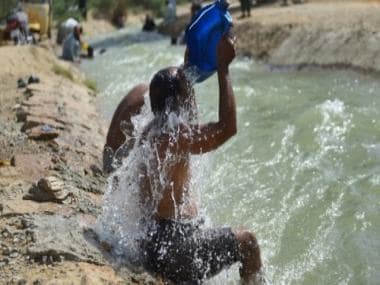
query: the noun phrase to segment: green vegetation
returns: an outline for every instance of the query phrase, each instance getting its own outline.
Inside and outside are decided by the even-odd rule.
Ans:
[[[74,82],[75,80],[74,76],[71,70],[70,69],[57,64],[54,64],[52,68],[52,70],[55,74],[66,78]],[[95,92],[96,92],[98,88],[96,82],[90,79],[85,79],[83,82],[84,85],[91,90]]]
[[[70,70],[70,69],[64,67],[60,65],[55,64],[52,69],[55,74],[61,76],[62,76],[72,81],[74,81],[74,76]]]
[[[54,21],[58,23],[59,23],[71,17],[80,20],[82,19],[81,15],[77,7],[79,1],[75,0],[54,0],[53,3],[53,13]]]
[[[111,18],[116,14],[124,13],[125,10],[149,10],[158,15],[163,15],[165,8],[165,0],[88,0],[88,8],[93,9],[99,14]],[[78,0],[53,0],[53,10],[54,20],[58,23],[70,17],[80,20],[82,19],[80,12],[78,10]],[[10,10],[16,6],[17,0],[0,0],[0,20],[4,18]],[[177,3],[184,3],[189,2],[189,0],[178,0]]]
[[[86,79],[84,82],[84,85],[90,89],[91,90],[95,92],[97,91],[98,87],[97,88],[97,83],[94,81],[90,79]]]
[[[12,8],[16,7],[16,0],[0,0],[0,20],[4,19],[8,13]]]
[[[144,9],[152,11],[157,15],[162,15],[165,8],[165,0],[88,0],[88,8],[93,9],[99,14],[108,17],[112,18],[115,14],[119,15],[125,11],[122,10],[133,9]],[[58,21],[72,17],[76,18],[80,20],[81,16],[77,8],[78,0],[54,0],[53,4],[54,10],[54,16],[57,22]],[[178,0],[177,3],[184,3],[189,2],[189,0]]]
[[[163,10],[165,7],[165,0],[92,0],[88,2],[90,2],[92,7],[95,8],[98,12],[102,12],[108,14],[114,14],[115,10],[121,7],[129,9],[145,9],[153,11],[156,14],[162,14]],[[178,0],[177,4],[189,2],[191,0]]]
[[[53,0],[53,9],[54,19],[58,22],[59,22],[70,17],[74,17],[78,19],[81,17],[77,7],[78,0]],[[16,7],[18,1],[16,0],[0,0],[0,20],[5,18],[11,9]],[[95,1],[97,0],[92,0]],[[91,2],[93,1],[88,1]]]

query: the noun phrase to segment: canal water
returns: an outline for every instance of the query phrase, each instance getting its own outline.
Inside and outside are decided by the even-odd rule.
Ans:
[[[248,58],[237,58],[232,65],[231,72],[238,110],[238,134],[221,148],[201,159],[195,172],[195,184],[200,197],[202,212],[210,224],[247,228],[256,232],[262,251],[266,274],[270,284],[380,284],[380,81],[351,71],[339,71],[317,70],[299,72],[291,70],[273,70]],[[92,60],[84,62],[81,67],[88,77],[96,81],[100,91],[97,103],[99,112],[109,121],[119,101],[136,84],[149,81],[158,69],[182,63],[184,46],[169,46],[169,39],[156,34],[144,34],[132,28],[115,33],[106,39],[98,39],[93,43],[97,49],[105,48],[106,52]],[[202,122],[217,119],[218,101],[217,81],[215,76],[195,88]],[[238,266],[233,267],[212,280],[208,284],[238,284]]]

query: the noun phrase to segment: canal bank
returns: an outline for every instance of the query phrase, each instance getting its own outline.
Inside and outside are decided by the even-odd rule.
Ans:
[[[380,74],[380,17],[380,1],[374,0],[358,0],[338,1],[310,0],[303,4],[282,7],[280,3],[264,5],[253,8],[251,17],[241,19],[238,1],[234,1],[231,10],[234,20],[234,32],[238,39],[237,47],[239,55],[250,56],[257,60],[276,66],[290,66],[299,68],[311,66],[345,69],[350,68],[367,73]],[[185,28],[190,18],[189,14],[184,11],[178,18],[174,29],[177,35]],[[166,26],[161,26],[160,31],[166,34],[171,30]]]
[[[102,152],[107,125],[95,107],[96,95],[93,84],[75,66],[57,59],[52,49],[46,44],[44,47],[30,46],[6,46],[0,47],[0,138],[0,284],[130,284],[134,276],[128,271],[116,272],[105,250],[97,242],[91,228],[101,211],[103,194],[106,180],[101,171]]]

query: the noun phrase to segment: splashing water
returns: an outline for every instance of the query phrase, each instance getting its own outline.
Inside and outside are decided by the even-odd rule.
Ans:
[[[141,221],[143,214],[140,204],[139,181],[139,170],[138,166],[142,162],[141,149],[134,146],[129,154],[123,161],[121,166],[117,165],[117,170],[108,178],[106,191],[104,196],[103,211],[96,226],[96,229],[101,239],[112,245],[114,254],[119,258],[120,262],[125,262],[137,271],[140,271],[141,263],[138,242],[143,236],[144,232]],[[133,117],[132,122],[134,125],[134,137],[138,140],[143,128],[152,116],[147,106],[150,104],[144,104],[141,114]],[[150,98],[145,95],[144,100],[145,102]]]
[[[219,150],[206,156],[192,157],[192,188],[198,192],[202,214],[211,224],[250,228],[256,232],[260,243],[267,274],[272,284],[377,284],[380,279],[380,264],[378,254],[380,250],[380,146],[380,98],[378,93],[380,82],[371,78],[346,71],[271,72],[266,68],[248,59],[237,59],[232,67],[231,72],[237,102],[238,120],[238,134]],[[103,92],[98,100],[105,118],[110,118],[120,99],[135,85],[144,81],[148,82],[153,74],[163,67],[180,64],[183,57],[183,47],[169,47],[168,40],[155,35],[141,34],[128,30],[114,36],[117,40],[112,46],[108,41],[109,50],[101,57],[82,66],[88,75],[98,81]],[[141,155],[132,153],[109,181],[104,207],[102,234],[119,247],[121,253],[125,255],[135,245],[129,244],[139,236],[138,214],[135,210],[137,201],[134,192],[121,187],[136,184],[136,169],[127,166],[134,165]],[[217,81],[214,77],[196,87],[201,122],[217,119]],[[209,284],[239,284],[237,265],[210,280]],[[138,126],[137,137],[150,118],[148,108],[142,116],[134,119]],[[119,177],[119,188],[112,192],[115,186],[112,180],[115,176]],[[136,255],[130,251],[131,258]],[[122,214],[131,216],[126,219]]]
[[[143,271],[143,253],[141,249],[141,241],[146,239],[148,230],[154,233],[155,224],[152,218],[158,211],[158,204],[164,194],[163,189],[173,188],[173,183],[170,179],[170,172],[179,159],[176,154],[166,151],[164,159],[160,158],[158,147],[153,138],[165,134],[170,135],[169,142],[176,143],[179,125],[184,126],[194,123],[193,110],[182,110],[177,114],[168,112],[162,122],[149,111],[149,96],[144,95],[145,102],[142,113],[132,118],[132,122],[135,127],[133,137],[128,139],[135,139],[135,144],[126,157],[122,160],[122,165],[118,165],[115,172],[109,177],[107,189],[104,198],[103,211],[97,222],[96,229],[101,240],[105,241],[111,245],[113,254],[120,263],[126,264],[137,273]],[[174,217],[178,217],[181,208],[192,202],[186,199],[179,205],[175,204],[175,212]],[[142,200],[142,189],[146,188],[146,182],[149,186],[151,199]],[[149,121],[155,122],[150,130],[146,132]],[[191,164],[203,165],[194,159]],[[174,197],[174,189],[171,193],[172,200],[177,201]],[[161,254],[165,255],[165,248],[161,247]],[[200,177],[192,181],[200,181]],[[193,182],[192,187],[196,187]]]

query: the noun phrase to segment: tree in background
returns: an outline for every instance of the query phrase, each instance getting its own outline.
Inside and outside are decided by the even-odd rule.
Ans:
[[[163,16],[165,12],[166,4],[166,0],[88,0],[91,6],[96,9],[97,12],[104,15],[111,16],[122,11],[117,11],[117,10],[130,8],[135,9],[151,10],[156,16]],[[177,3],[182,3],[191,2],[190,0],[177,0]]]
[[[12,8],[15,8],[17,3],[17,0],[0,0],[0,20],[4,19]]]
[[[165,4],[165,0],[90,0],[92,8],[95,8],[98,13],[103,14],[109,16],[114,16],[121,13],[120,9],[135,8],[149,9],[157,13],[160,13]]]
[[[125,19],[127,9],[148,10],[152,11],[157,16],[163,16],[166,8],[166,0],[87,0],[86,7],[94,10],[96,15],[104,17],[111,20],[115,25],[121,26],[123,19]],[[82,14],[83,10],[80,8],[82,0],[53,0],[53,12],[55,21],[59,23],[71,17],[76,19],[79,21],[84,18]],[[0,0],[0,10],[3,3],[12,2],[16,2],[16,0]],[[177,3],[181,3],[190,2],[190,0],[178,0]]]
[[[54,20],[58,23],[60,23],[71,17],[71,18],[75,18],[78,21],[82,19],[82,16],[80,11],[78,7],[78,0],[54,0],[53,3],[53,16]]]
[[[79,11],[80,11],[83,18],[86,19],[87,19],[87,0],[78,0],[78,5]]]

